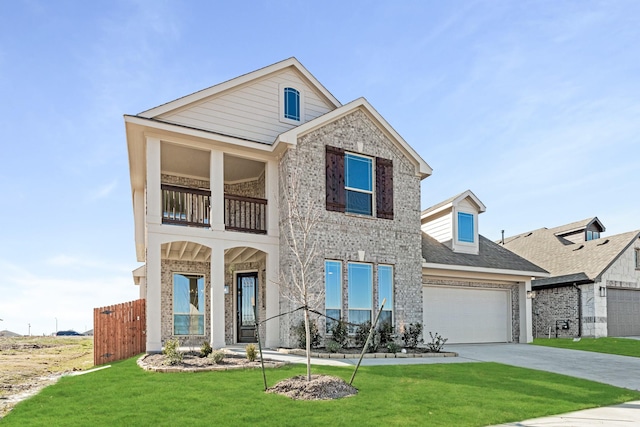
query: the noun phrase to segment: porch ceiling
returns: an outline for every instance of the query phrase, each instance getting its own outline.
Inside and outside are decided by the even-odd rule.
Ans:
[[[211,257],[211,249],[208,247],[197,243],[184,241],[174,242],[166,243],[161,246],[162,256],[163,259],[186,261],[194,261],[209,262]]]
[[[163,243],[161,247],[162,258],[167,260],[188,261],[210,262],[211,258],[211,248],[197,243],[185,241]],[[257,249],[246,247],[236,247],[225,250],[225,264],[229,264],[249,262],[258,262],[264,259],[265,253]]]

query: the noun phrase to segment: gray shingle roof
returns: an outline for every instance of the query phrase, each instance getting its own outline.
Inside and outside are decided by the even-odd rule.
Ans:
[[[480,235],[479,238],[479,255],[472,254],[456,253],[446,243],[441,243],[425,233],[422,233],[422,254],[425,261],[429,263],[489,268],[540,273],[547,273],[544,269],[506,249],[503,247]]]
[[[553,277],[581,274],[590,280],[596,280],[640,234],[638,230],[579,243],[572,243],[554,236],[558,229],[549,229],[543,228],[505,239],[505,247],[510,250],[549,271]],[[560,281],[555,283],[565,283]],[[548,278],[545,282],[549,282]]]
[[[605,232],[605,228],[596,216],[591,218],[588,218],[583,220],[560,226],[550,229],[553,233],[557,235],[566,233],[571,231],[585,229],[590,225],[595,222],[597,222],[601,229]]]

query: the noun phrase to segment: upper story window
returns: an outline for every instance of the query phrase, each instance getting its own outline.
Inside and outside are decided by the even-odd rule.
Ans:
[[[600,234],[598,231],[586,230],[586,241],[588,241],[598,239],[600,238]]]
[[[362,156],[353,154],[345,154],[345,179],[346,201],[346,212],[371,216],[373,213],[373,177],[372,158]]]
[[[639,270],[640,270],[640,249],[638,248],[636,248],[635,251],[635,268]]]
[[[474,243],[475,239],[474,224],[474,215],[468,213],[458,212],[458,241],[470,243]]]
[[[280,122],[299,126],[304,118],[304,93],[302,89],[293,85],[284,83],[279,85]]]
[[[326,209],[330,211],[353,213],[387,219],[394,219],[393,182],[393,164],[392,160],[382,158],[365,156],[352,153],[345,153],[343,149],[338,147],[326,146]]]
[[[286,87],[284,90],[284,117],[291,120],[300,121],[300,92],[294,88],[290,87]]]

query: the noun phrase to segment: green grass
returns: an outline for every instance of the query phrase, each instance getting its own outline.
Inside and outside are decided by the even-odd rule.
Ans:
[[[535,338],[533,344],[537,345],[561,348],[587,351],[635,357],[640,357],[640,340],[636,340],[630,339],[602,337],[604,338],[583,338],[575,342],[570,338],[547,339]]]
[[[554,374],[491,363],[478,363],[361,367],[354,382],[359,391],[356,396],[332,401],[295,401],[283,396],[263,393],[260,370],[193,373],[158,373],[146,372],[137,367],[134,358],[113,364],[111,368],[76,377],[65,377],[32,398],[19,404],[0,422],[0,426],[83,426],[248,425],[299,426],[381,425],[480,426],[514,421],[597,406],[609,405],[640,398],[639,392]],[[278,381],[304,372],[305,366],[297,365],[267,371],[268,384],[273,385]],[[314,367],[314,372],[335,375],[348,380],[352,372],[352,368]]]

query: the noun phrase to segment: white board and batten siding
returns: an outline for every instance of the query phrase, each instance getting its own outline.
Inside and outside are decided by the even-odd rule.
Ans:
[[[300,124],[313,119],[332,110],[333,106],[327,102],[293,70],[285,70],[279,73],[217,95],[196,104],[189,105],[177,111],[163,114],[158,118],[165,121],[259,142],[270,144],[275,140],[278,135],[294,127],[294,125],[280,121],[280,97],[279,90],[281,84],[290,85],[304,92],[304,117]]]
[[[511,296],[509,291],[504,289],[456,287],[423,286],[423,300],[424,332],[425,339],[429,339],[429,332],[438,333],[450,343],[482,343],[511,342]]]

